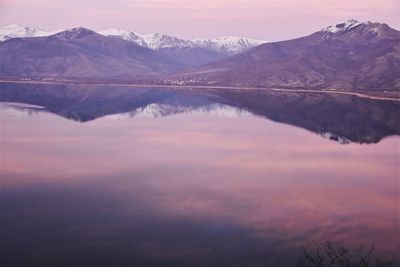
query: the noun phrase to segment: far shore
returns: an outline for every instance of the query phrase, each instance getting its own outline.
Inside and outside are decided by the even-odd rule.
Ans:
[[[285,92],[308,93],[323,93],[332,94],[349,95],[376,100],[399,101],[400,103],[400,91],[391,91],[377,92],[373,91],[363,92],[356,92],[331,89],[307,89],[271,88],[249,87],[220,86],[200,85],[174,85],[152,84],[138,84],[126,83],[104,82],[87,82],[83,81],[53,80],[44,81],[44,80],[0,80],[0,83],[32,84],[56,84],[75,85],[79,85],[120,86],[138,88],[162,88],[177,89],[182,88],[187,89],[226,90],[247,90],[271,92]]]

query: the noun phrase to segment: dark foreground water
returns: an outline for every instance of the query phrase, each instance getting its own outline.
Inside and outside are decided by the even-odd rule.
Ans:
[[[399,193],[399,104],[391,101],[375,101],[349,96],[277,93],[184,90],[67,86],[50,86],[1,84],[0,96],[1,142],[1,265],[6,266],[290,266],[296,266],[304,248],[312,250],[327,240],[352,248],[375,245],[377,255],[390,256],[400,253]]]

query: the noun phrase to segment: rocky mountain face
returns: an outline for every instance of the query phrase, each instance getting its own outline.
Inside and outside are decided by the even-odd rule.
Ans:
[[[356,90],[400,90],[400,32],[391,28],[385,24],[368,22],[362,23],[351,20],[347,22],[328,27],[305,37],[286,41],[263,44],[241,54],[185,71],[171,77],[170,83],[201,85],[217,85],[288,88],[306,88]]]
[[[1,57],[0,72],[0,77],[35,78],[55,78],[100,79],[133,80],[145,76],[173,72],[179,68],[179,64],[150,49],[139,46],[132,42],[116,38],[103,36],[85,28],[76,28],[60,32],[52,36],[31,38],[14,38],[0,43],[0,53]]]

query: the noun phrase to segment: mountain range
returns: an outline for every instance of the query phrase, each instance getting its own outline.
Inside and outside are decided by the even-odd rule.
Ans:
[[[260,44],[267,43],[267,41],[244,37],[228,36],[224,36],[211,39],[203,39],[197,38],[189,40],[163,34],[159,33],[141,34],[119,29],[109,29],[98,32],[101,34],[107,36],[114,36],[126,40],[131,41],[141,46],[156,50],[160,50],[170,48],[201,48],[216,52],[220,52],[228,54],[234,54],[243,52]]]
[[[99,31],[97,33],[105,36],[118,38],[135,43],[140,46],[154,50],[167,57],[174,58],[176,62],[180,63],[185,66],[195,66],[231,56],[248,50],[267,41],[244,37],[228,36],[224,36],[211,39],[205,39],[197,38],[189,40],[176,37],[160,33],[154,33],[142,34],[121,29],[110,29]],[[38,37],[50,36],[70,29],[63,30],[45,31],[34,27],[22,26],[15,24],[11,24],[0,27],[0,42],[15,38]]]
[[[349,90],[356,91],[387,91],[400,90],[400,32],[382,23],[349,21],[325,28],[305,37],[279,42],[267,42],[250,38],[234,37],[222,37],[210,40],[198,39],[187,40],[159,33],[143,34],[117,29],[110,29],[98,32],[83,28],[47,32],[35,28],[10,25],[0,28],[0,78],[25,79],[60,79],[94,81],[103,81],[182,85],[286,88]]]

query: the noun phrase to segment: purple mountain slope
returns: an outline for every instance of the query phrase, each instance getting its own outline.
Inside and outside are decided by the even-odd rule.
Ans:
[[[169,82],[175,84],[238,86],[290,88],[307,88],[353,90],[400,90],[400,32],[391,28],[387,24],[375,23],[361,23],[350,19],[350,21],[332,26],[305,37],[286,41],[263,44],[247,52],[225,59],[187,70],[171,76]]]
[[[98,34],[93,31],[83,28],[76,28],[65,31],[46,37],[24,38],[17,38],[8,40],[0,43],[0,54],[1,58],[0,73],[0,77],[17,77],[22,78],[27,77],[31,78],[34,77],[38,78],[42,77],[100,79],[125,79],[123,80],[136,79],[142,76],[164,73],[169,73],[178,69],[180,65],[169,59],[150,49],[139,46],[132,42],[113,37],[108,37]]]

